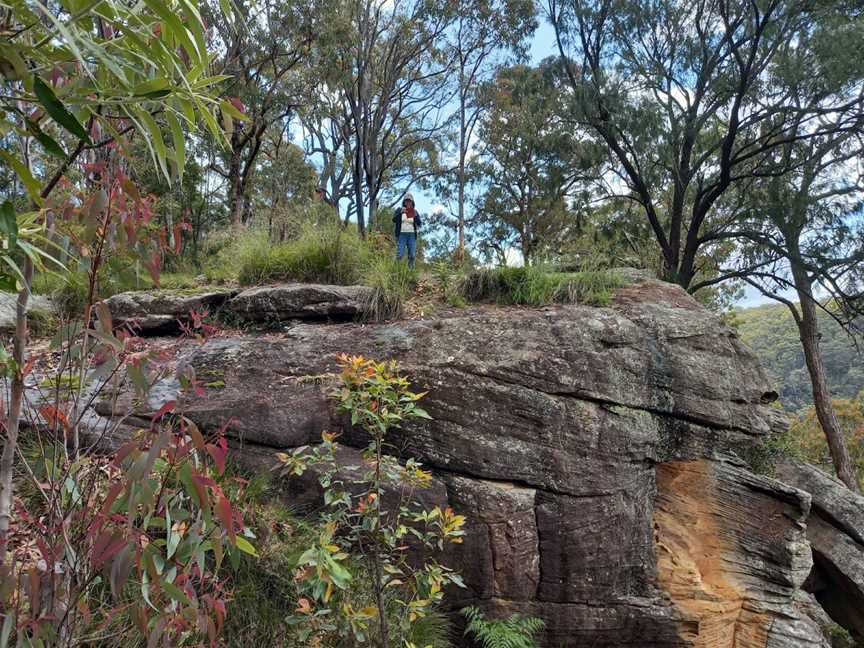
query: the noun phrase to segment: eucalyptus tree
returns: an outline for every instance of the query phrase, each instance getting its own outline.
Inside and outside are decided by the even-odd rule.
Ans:
[[[229,78],[224,92],[233,98],[230,105],[246,113],[242,120],[231,110],[222,112],[222,123],[228,134],[230,146],[209,168],[220,175],[227,185],[226,194],[228,210],[234,227],[248,223],[253,216],[251,194],[267,132],[272,126],[287,122],[294,116],[302,98],[304,77],[300,71],[328,14],[322,2],[300,2],[293,0],[239,0],[228,4],[231,13],[222,13],[220,4],[208,7],[207,16],[212,29],[211,47],[220,54],[213,66]]]
[[[693,291],[701,256],[725,239],[725,229],[734,224],[735,208],[717,213],[727,193],[767,174],[782,174],[790,169],[777,169],[776,150],[789,142],[823,138],[835,132],[841,116],[857,102],[846,90],[861,80],[857,70],[842,83],[819,93],[777,77],[793,76],[800,80],[817,79],[833,72],[824,68],[819,53],[853,37],[843,25],[858,19],[853,3],[836,1],[814,3],[803,0],[759,0],[752,2],[716,2],[712,0],[546,0],[547,15],[555,29],[558,47],[572,92],[575,124],[591,129],[604,144],[609,155],[609,193],[626,197],[640,207],[661,250],[663,277]],[[841,52],[847,63],[854,48]]]
[[[592,178],[595,152],[593,144],[583,140],[561,117],[565,96],[555,82],[553,65],[547,64],[536,68],[520,65],[503,69],[486,86],[484,92],[489,108],[480,119],[479,130],[480,149],[473,163],[478,176],[484,179],[485,191],[478,205],[478,220],[506,225],[504,229],[496,225],[488,230],[499,235],[510,230],[526,264],[530,264],[540,251],[555,252],[564,241],[576,235],[579,223],[573,216],[573,208],[586,182]]]
[[[352,167],[355,157],[355,142],[352,119],[345,96],[340,93],[332,91],[324,79],[318,78],[317,83],[310,83],[308,98],[297,112],[303,131],[303,141],[305,153],[318,167],[318,188],[323,190],[323,199],[338,213],[343,199],[351,200],[354,195],[352,183]],[[349,215],[353,215],[353,210],[349,209]]]
[[[506,61],[524,57],[526,40],[536,29],[536,10],[534,0],[455,0],[452,9],[455,15],[454,22],[445,34],[447,57],[451,59],[454,71],[456,114],[456,157],[455,168],[457,257],[461,259],[465,254],[467,165],[475,128],[486,106],[477,90],[483,84],[489,80]]]
[[[738,256],[738,267],[730,270],[766,296],[787,306],[797,326],[811,385],[816,416],[825,435],[837,475],[850,489],[859,490],[857,478],[834,406],[821,351],[818,312],[821,308],[854,336],[864,333],[860,320],[864,314],[864,290],[860,280],[864,272],[864,148],[864,107],[862,111],[834,134],[817,139],[811,138],[788,143],[775,151],[780,167],[793,167],[793,172],[764,178],[749,187],[747,206],[728,235],[744,242]]]
[[[420,162],[435,163],[425,155],[436,148],[427,146],[441,136],[443,111],[446,104],[446,74],[448,67],[441,48],[443,34],[452,19],[452,13],[432,0],[343,0],[338,3],[345,15],[341,36],[333,41],[331,52],[333,87],[340,91],[347,104],[354,141],[351,185],[354,192],[354,206],[359,230],[364,236],[369,222],[374,225],[380,199],[409,156],[421,156],[410,163],[416,173]],[[416,182],[432,174],[424,171],[413,175],[409,182]]]

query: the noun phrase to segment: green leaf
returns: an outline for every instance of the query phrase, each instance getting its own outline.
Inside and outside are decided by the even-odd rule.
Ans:
[[[4,272],[0,271],[0,291],[5,292],[17,292],[17,281],[15,277],[11,275]]]
[[[5,264],[5,265],[11,269],[15,277],[20,281],[22,286],[26,286],[26,282],[23,274],[17,264],[9,255],[3,254],[0,258]]]
[[[226,146],[230,144],[224,132],[219,126],[215,118],[204,102],[194,96],[195,103],[201,116],[204,120],[209,130],[219,142]]]
[[[233,8],[231,4],[230,0],[219,0],[220,7],[225,17],[229,22],[233,24]]]
[[[167,149],[161,131],[152,115],[146,111],[138,111],[139,120],[140,119],[149,132],[153,149],[157,162],[168,182],[171,183],[171,176],[167,164]]]
[[[0,630],[0,648],[8,648],[12,631],[15,626],[16,617],[14,611],[10,610],[5,615],[2,630]]]
[[[158,77],[142,83],[135,86],[132,91],[132,95],[153,99],[163,97],[171,93],[171,85],[169,80],[164,77]]]
[[[52,119],[78,138],[90,144],[90,140],[89,136],[83,125],[79,121],[64,105],[57,97],[52,88],[43,81],[38,75],[34,75],[33,80],[33,85],[34,91],[40,103]]]
[[[9,242],[9,249],[15,248],[17,242],[18,232],[17,216],[11,201],[5,200],[0,208],[0,231],[5,235]]]
[[[241,121],[246,121],[250,118],[238,109],[229,101],[224,99],[220,101],[220,108],[223,113],[227,113],[234,119]]]
[[[66,159],[66,154],[62,147],[51,137],[42,130],[37,123],[29,119],[26,119],[27,130],[40,142],[45,150],[50,154],[62,159]]]
[[[178,178],[182,182],[185,166],[185,137],[178,119],[173,112],[168,111],[166,114],[166,119],[172,134]]]
[[[180,588],[164,579],[160,581],[160,587],[170,598],[183,605],[192,605],[192,602],[188,596]]]
[[[199,52],[196,45],[190,36],[189,30],[185,27],[176,14],[171,11],[161,0],[144,0],[145,4],[164,21],[163,28],[163,36],[167,36],[166,32],[170,30],[174,34],[188,54],[194,63],[198,63],[202,58],[205,53]]]
[[[23,79],[27,74],[27,66],[20,54],[17,47],[9,45],[4,43],[0,43],[0,73],[8,80],[13,81]]]
[[[3,149],[0,149],[0,155],[13,169],[20,180],[31,199],[38,204],[42,204],[42,199],[40,195],[41,187],[40,183],[35,179],[26,165]]]
[[[429,419],[433,418],[423,409],[415,406],[411,412],[413,416],[421,418]]]
[[[246,553],[253,556],[258,556],[257,552],[254,546],[247,540],[241,536],[236,536],[236,544],[237,548]]]

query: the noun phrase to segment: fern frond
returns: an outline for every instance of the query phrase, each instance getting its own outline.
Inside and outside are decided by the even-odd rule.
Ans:
[[[468,623],[464,634],[475,637],[483,648],[537,648],[533,638],[545,627],[545,623],[542,619],[514,614],[506,619],[487,619],[483,613],[476,607],[471,607],[461,610]]]

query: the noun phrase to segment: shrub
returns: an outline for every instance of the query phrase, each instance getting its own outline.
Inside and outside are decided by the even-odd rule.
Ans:
[[[251,254],[244,258],[239,269],[238,278],[241,284],[248,285],[284,280],[346,285],[356,283],[360,278],[363,267],[371,254],[367,243],[362,240],[353,228],[344,229],[338,224],[316,226],[306,225],[295,239],[274,245],[266,241]]]
[[[277,454],[287,475],[302,475],[312,464],[324,468],[319,476],[325,503],[319,537],[299,558],[295,578],[302,589],[295,616],[298,624],[305,624],[311,632],[305,645],[321,641],[323,633],[337,633],[344,641],[362,643],[373,638],[379,646],[412,646],[410,636],[439,636],[440,623],[425,622],[423,629],[415,626],[428,615],[436,613],[447,585],[465,586],[458,574],[438,563],[433,556],[449,543],[462,543],[464,518],[448,508],[424,509],[415,492],[430,486],[433,476],[410,458],[403,465],[383,452],[388,431],[412,418],[430,418],[416,403],[424,395],[409,391],[409,381],[398,373],[396,362],[379,363],[360,357],[340,356],[339,382],[331,394],[340,411],[350,416],[351,422],[369,438],[362,456],[366,467],[361,478],[352,478],[350,487],[340,479],[335,461],[335,434],[322,432],[322,443],[312,448],[297,448],[290,454]],[[364,595],[358,599],[358,581],[366,585]],[[401,494],[396,500],[382,497],[385,492]],[[407,547],[412,546],[420,555],[408,555]]]
[[[32,434],[21,449],[7,553],[6,576],[0,602],[5,612],[3,644],[54,646],[79,645],[129,646],[148,639],[150,644],[214,641],[222,628],[227,601],[220,571],[223,557],[239,561],[242,554],[255,554],[240,516],[235,515],[234,501],[242,499],[242,483],[228,496],[221,486],[228,443],[221,432],[208,439],[171,401],[159,409],[145,428],[124,439],[120,448],[109,456],[93,451],[96,445],[127,434],[118,418],[112,417],[96,428],[80,424],[77,415],[97,399],[116,413],[119,394],[127,387],[142,399],[161,378],[173,373],[159,352],[141,351],[133,355],[99,315],[93,330],[71,325],[60,330],[50,350],[34,358],[41,367],[55,366],[42,379],[40,408],[23,412]],[[110,383],[97,376],[95,367],[117,368],[118,381]],[[1,372],[7,381],[14,366],[7,361]],[[179,375],[181,385],[193,386],[188,376]],[[58,354],[57,366],[46,358]]]
[[[533,617],[526,617],[516,614],[504,619],[487,619],[481,611],[473,606],[462,611],[468,622],[465,634],[472,636],[484,648],[536,648],[534,638],[545,626],[544,620]]]
[[[460,291],[465,300],[475,302],[490,301],[502,304],[537,306],[553,303],[581,303],[597,305],[607,305],[614,290],[624,284],[622,278],[611,270],[594,270],[568,273],[552,272],[537,266],[522,267],[484,268],[470,273],[462,280]]]
[[[54,273],[43,273],[34,278],[33,289],[35,293],[50,296],[60,315],[70,317],[82,317],[89,295],[89,265],[79,263],[73,260],[68,263],[68,271],[61,275]],[[108,259],[99,269],[96,279],[94,301],[107,298],[118,293],[133,290],[151,289],[154,285],[151,275],[130,259],[119,255]]]

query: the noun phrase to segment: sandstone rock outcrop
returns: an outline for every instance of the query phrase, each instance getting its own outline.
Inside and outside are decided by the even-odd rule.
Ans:
[[[812,495],[812,514],[807,523],[807,537],[811,544],[815,568],[804,587],[814,594],[819,603],[830,616],[850,631],[859,642],[864,642],[864,497],[850,491],[840,482],[813,466],[792,461],[783,463],[776,468],[779,478]]]
[[[230,418],[233,443],[266,464],[268,453],[316,442],[322,430],[341,431],[347,465],[358,462],[357,450],[366,440],[333,410],[326,396],[340,351],[398,360],[418,390],[429,391],[423,403],[433,420],[414,422],[391,435],[391,445],[433,469],[435,487],[430,497],[447,502],[469,518],[468,537],[452,558],[464,573],[467,588],[451,595],[453,605],[475,604],[493,613],[530,613],[546,620],[543,647],[827,648],[823,633],[801,603],[802,585],[813,570],[806,528],[811,495],[773,479],[751,473],[743,460],[784,423],[769,404],[777,397],[755,358],[734,334],[681,290],[657,281],[620,289],[609,307],[557,306],[541,309],[473,308],[442,318],[383,324],[297,325],[281,335],[220,337],[199,346],[190,343],[181,360],[215,385],[183,405],[185,413],[206,429],[215,429]],[[316,497],[314,482],[290,484],[294,498]]]
[[[112,316],[115,326],[128,326],[140,335],[172,334],[179,331],[181,322],[188,323],[192,311],[202,312],[206,310],[211,313],[222,306],[237,291],[230,289],[205,291],[159,290],[126,292],[114,295],[104,301]]]
[[[118,294],[104,300],[117,326],[127,325],[141,336],[170,335],[180,331],[182,323],[188,325],[192,311],[216,313],[235,321],[274,328],[296,320],[345,321],[363,317],[368,313],[372,289],[364,286],[337,286],[312,284],[287,283],[239,290],[230,288],[194,291],[170,290],[133,291]]]
[[[0,334],[9,334],[13,333],[15,328],[16,306],[18,295],[12,292],[0,292]],[[42,295],[31,295],[28,304],[27,311],[31,318],[30,326],[34,327],[34,315],[43,319],[50,319],[56,315],[56,307],[49,297]]]
[[[272,286],[255,287],[242,291],[229,302],[228,309],[235,315],[241,319],[257,323],[267,323],[272,324],[295,319],[327,319],[346,320],[365,315],[373,289],[363,286],[340,286],[311,284],[289,283]]]

